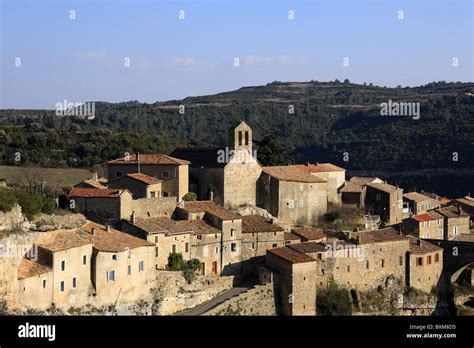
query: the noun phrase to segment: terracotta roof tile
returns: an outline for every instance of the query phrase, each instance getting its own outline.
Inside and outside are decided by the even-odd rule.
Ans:
[[[435,209],[436,212],[446,217],[451,218],[465,217],[470,216],[463,211],[463,210],[456,206],[452,205],[451,206],[447,206],[449,207]]]
[[[288,246],[286,247],[275,248],[267,250],[267,253],[269,253],[273,254],[294,264],[297,263],[302,263],[315,261],[315,259],[305,254],[290,248]]]
[[[391,227],[387,227],[382,229],[369,231],[357,232],[352,234],[352,238],[355,238],[358,242],[360,244],[383,243],[384,242],[399,241],[406,240],[406,236],[405,236],[398,231]]]
[[[422,240],[413,236],[408,236],[408,237],[410,241],[410,252],[413,254],[419,254],[430,253],[443,250],[442,248],[428,242]]]
[[[300,240],[300,238],[292,233],[288,232],[284,232],[284,240]]]
[[[325,183],[326,181],[318,177],[302,171],[298,169],[291,166],[273,166],[271,167],[263,167],[262,171],[277,179],[283,181],[297,182],[310,183]]]
[[[132,154],[129,156],[120,158],[106,162],[109,164],[136,164],[140,161],[140,164],[149,164],[170,165],[187,165],[191,163],[185,160],[161,154],[140,154],[137,161],[137,154]]]
[[[22,259],[17,272],[17,277],[19,280],[31,277],[50,272],[52,272],[52,268],[48,267],[37,262],[32,261],[27,259]]]
[[[391,193],[397,191],[397,189],[401,189],[396,187],[390,184],[384,183],[367,183],[369,184],[365,184],[369,187],[371,187],[384,192]]]
[[[271,222],[263,216],[257,215],[251,215],[247,216],[242,216],[242,232],[245,233],[271,232],[285,231],[282,227],[276,224]]]
[[[287,246],[289,248],[297,251],[303,253],[308,253],[323,252],[328,250],[325,244],[321,243],[313,242],[305,242],[303,243],[291,244]]]
[[[220,234],[221,231],[203,220],[196,220],[192,221],[184,220],[175,220],[165,217],[156,217],[158,218],[140,219],[136,219],[134,225],[138,227],[148,234],[160,233],[173,234],[191,233],[196,234]]]
[[[71,197],[83,197],[106,198],[115,198],[120,196],[126,190],[122,189],[103,189],[89,188],[73,187],[69,193],[70,198]]]
[[[310,163],[308,164],[291,165],[288,167],[291,167],[307,173],[318,173],[322,172],[347,171],[343,168],[342,168],[330,163],[314,163],[312,164]]]
[[[432,221],[437,219],[431,214],[425,213],[423,214],[419,214],[412,217],[412,219],[413,219],[419,222]]]
[[[474,198],[469,196],[467,196],[460,198],[456,199],[457,202],[473,207],[474,207]]]
[[[296,228],[292,229],[292,233],[301,238],[304,240],[306,240],[310,241],[324,239],[326,236],[322,230],[316,228],[310,227],[304,227],[302,228]]]
[[[417,202],[421,202],[429,200],[432,200],[432,198],[425,195],[421,193],[415,192],[408,192],[410,193],[406,193],[402,196],[408,200]]]
[[[126,176],[136,180],[144,183],[150,185],[160,183],[164,181],[162,180],[157,178],[141,173],[131,173]]]
[[[188,201],[184,202],[183,206],[178,208],[186,212],[191,213],[196,213],[205,212],[215,216],[223,220],[231,220],[242,219],[242,216],[238,214],[228,210],[212,201]]]
[[[93,243],[90,240],[79,235],[73,230],[59,230],[57,231],[49,232],[47,236],[34,243],[38,246],[53,252],[61,251],[78,247]]]

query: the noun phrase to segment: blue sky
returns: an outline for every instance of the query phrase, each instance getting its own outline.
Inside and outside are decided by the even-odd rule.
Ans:
[[[336,1],[266,1],[262,0],[246,1],[137,1],[1,0],[0,78],[0,108],[52,108],[59,102],[107,101],[114,102],[133,100],[152,102],[221,92],[252,85],[259,85],[274,81],[324,81],[347,78],[356,83],[369,82],[380,85],[418,85],[437,80],[456,81],[473,81],[473,0],[440,0],[410,1],[384,0]],[[179,10],[185,10],[185,20],[179,20]],[[21,67],[14,66],[16,57],[21,58]],[[459,66],[452,67],[453,57],[458,58]],[[349,58],[349,66],[343,67],[344,57]],[[240,61],[240,67],[233,66],[236,56]],[[70,20],[70,10],[74,10],[76,19]],[[123,66],[127,56],[130,60],[130,67]],[[294,10],[294,19],[288,19],[290,10]],[[404,19],[398,19],[399,10],[403,11]]]

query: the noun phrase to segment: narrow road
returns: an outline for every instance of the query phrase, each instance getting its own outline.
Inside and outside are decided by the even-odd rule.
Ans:
[[[189,316],[199,316],[220,304],[237,295],[253,287],[253,285],[242,284],[241,286],[234,287],[222,293],[216,297],[212,299],[189,310],[187,310],[176,315]]]

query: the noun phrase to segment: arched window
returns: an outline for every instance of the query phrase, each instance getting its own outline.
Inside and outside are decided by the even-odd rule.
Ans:
[[[242,133],[243,132],[239,131],[238,139],[238,143],[241,147],[242,143]]]
[[[249,135],[248,131],[245,131],[245,145],[249,145]]]

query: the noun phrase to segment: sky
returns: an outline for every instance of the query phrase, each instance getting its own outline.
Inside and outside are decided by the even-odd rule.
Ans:
[[[38,108],[55,109],[55,104],[66,100],[70,102],[100,101],[117,102],[135,100],[148,103],[234,90],[244,86],[263,85],[273,81],[323,81],[348,79],[352,82],[391,86],[416,86],[439,80],[472,82],[474,78],[473,32],[474,0],[354,0],[350,1],[326,0],[252,0],[187,1],[103,0],[0,0],[0,108]]]

